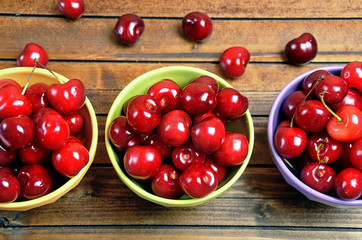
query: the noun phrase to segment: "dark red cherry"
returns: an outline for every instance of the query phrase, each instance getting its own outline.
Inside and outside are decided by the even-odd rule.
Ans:
[[[152,85],[148,90],[147,93],[148,94],[153,97],[157,100],[162,114],[178,109],[180,106],[180,101],[181,89],[176,82],[173,81],[169,79],[164,79]]]
[[[219,89],[219,85],[215,78],[206,75],[202,75],[196,78],[195,78],[188,82],[188,84],[195,83],[195,82],[204,84],[212,88],[215,92],[216,93],[218,93]]]
[[[357,199],[361,196],[362,192],[362,173],[358,170],[354,168],[347,168],[343,170],[337,175],[334,185],[336,193],[339,197],[345,200],[352,200]]]
[[[30,43],[25,46],[25,47],[17,59],[17,66],[22,67],[34,67],[35,63],[35,59],[37,59],[42,65],[47,66],[49,59],[47,52],[45,51],[43,47],[35,43]],[[42,68],[43,68],[41,65],[37,65],[37,67]]]
[[[310,74],[303,80],[302,89],[306,94],[309,92],[316,83],[322,80],[322,76],[323,78],[325,77],[332,74],[325,70],[316,70]]]
[[[242,47],[233,47],[226,49],[222,54],[219,61],[222,70],[225,75],[232,78],[236,78],[241,77],[244,73],[247,65],[250,59],[250,54],[248,50],[246,48]]]
[[[224,178],[225,178],[227,170],[227,167],[216,162],[213,156],[211,155],[207,155],[209,156],[206,156],[205,160],[203,163],[203,165],[208,167],[212,169],[215,172],[218,183],[221,183]]]
[[[162,159],[163,160],[168,160],[171,156],[173,148],[171,145],[166,144],[161,141],[157,134],[156,134],[147,138],[146,142],[145,140],[145,145],[154,147],[156,149],[160,152]]]
[[[30,116],[33,110],[32,104],[30,100],[25,96],[24,96],[16,85],[10,84],[8,84],[0,88],[0,121],[7,117],[12,117],[20,115]]]
[[[339,102],[335,104],[330,105],[330,107],[334,112],[338,111],[341,107],[345,105],[349,105],[354,106],[362,110],[362,98],[361,94],[354,90],[350,88],[349,88],[345,97]]]
[[[311,158],[316,161],[326,164],[329,164],[334,162],[339,159],[343,151],[343,145],[339,142],[335,140],[330,137],[325,133],[316,133],[312,134],[308,137],[307,150]]]
[[[25,164],[39,164],[43,163],[49,158],[50,154],[50,150],[46,149],[39,141],[36,137],[31,144],[19,150],[19,159]]]
[[[47,93],[46,93],[49,88],[49,87],[47,84],[43,83],[37,83],[33,85],[32,85],[26,89],[26,91],[24,95],[29,99],[32,104],[33,108],[33,112],[42,107],[48,107],[50,106],[49,102],[47,98]]]
[[[14,201],[19,197],[20,193],[20,186],[19,182],[15,176],[11,173],[6,172],[4,171],[0,171],[0,203],[9,203]]]
[[[321,164],[317,162],[313,162],[308,164],[302,169],[301,174],[301,178],[304,183],[315,190],[322,193],[329,193],[333,190],[334,186],[334,182],[336,177],[335,171],[330,167],[324,164]]]
[[[154,176],[153,176],[151,184],[152,191],[157,195],[163,197],[171,199],[177,199],[181,197],[184,193],[181,188],[179,184],[179,178],[182,172],[178,170],[174,167],[170,165],[166,164],[165,164],[160,167],[160,168]]]
[[[10,164],[16,158],[17,154],[18,153],[14,150],[11,150],[2,146],[2,144],[0,144],[0,166],[4,166]]]
[[[274,136],[274,143],[277,150],[280,155],[285,158],[295,158],[302,154],[302,153],[305,149],[307,144],[307,134],[301,129],[297,127],[281,127],[283,128],[278,128]]]
[[[347,95],[348,87],[346,82],[341,78],[337,76],[331,75],[327,75],[323,80],[319,82],[315,89],[316,95],[319,96],[321,95],[319,94],[323,94],[324,100],[326,104],[331,105],[329,104],[334,104],[339,102]]]
[[[73,113],[65,115],[64,116],[65,121],[67,122],[70,130],[70,134],[74,136],[80,133],[82,130],[84,126],[84,119],[82,115],[78,112],[74,112],[76,113]]]
[[[136,133],[133,129],[128,126],[126,117],[124,116],[119,116],[112,121],[109,127],[109,133],[108,131],[109,138],[112,143],[115,147],[121,151],[127,150],[126,149],[130,146],[132,146],[139,142],[139,134]]]
[[[290,119],[292,119],[293,116],[296,109],[302,102],[306,100],[306,94],[302,91],[295,91],[286,98],[283,104],[283,106],[282,108],[285,115]]]
[[[191,12],[184,17],[182,21],[182,28],[185,35],[190,39],[197,42],[203,42],[207,40],[211,35],[212,34],[213,26],[211,19],[205,14],[200,12]]]
[[[145,26],[144,21],[138,16],[134,14],[126,14],[121,16],[118,20],[116,25],[114,29],[115,34],[120,41],[122,43],[126,45],[132,45],[136,43],[139,39],[143,33]]]
[[[349,87],[355,88],[360,92],[362,92],[362,62],[358,61],[355,61],[348,63],[343,69],[340,74],[340,75],[347,83]]]
[[[59,0],[58,3],[58,7],[60,11],[61,11],[63,15],[73,20],[79,19],[84,14],[85,10],[85,5],[83,0]]]
[[[362,172],[362,138],[359,138],[361,139],[355,141],[352,145],[350,152],[350,161],[353,166],[353,167]]]
[[[314,59],[318,51],[317,42],[313,35],[309,33],[303,33],[302,35],[288,42],[285,48],[285,53],[288,60],[290,62],[294,64],[305,64],[309,62]]]
[[[188,167],[192,165],[198,164],[202,164],[204,162],[206,155],[201,151],[197,149],[193,146],[192,142],[189,141],[184,144],[173,149],[172,154],[172,162],[174,166],[178,169],[183,171],[184,170]]]

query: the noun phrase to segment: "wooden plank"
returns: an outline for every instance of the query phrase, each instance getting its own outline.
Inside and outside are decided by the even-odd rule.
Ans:
[[[167,0],[153,1],[142,0],[138,1],[128,1],[117,4],[111,1],[85,1],[86,5],[85,16],[119,16],[126,13],[133,13],[147,17],[182,17],[192,11],[201,11],[207,13],[210,17],[227,18],[331,18],[344,18],[361,17],[362,11],[358,0],[343,1],[333,0],[329,1],[325,0],[316,1],[312,0],[298,1],[289,0],[281,2],[278,0],[263,0],[256,2],[251,0],[247,0],[240,2],[229,0],[222,1],[204,0],[185,0],[165,1]],[[1,13],[14,14],[60,15],[61,14],[56,5],[57,1],[53,0],[46,0],[39,2],[15,0],[16,1],[4,0],[0,2]],[[321,9],[328,9],[322,12]]]
[[[35,42],[43,46],[49,54],[50,59],[76,60],[130,61],[175,61],[180,62],[185,61],[210,62],[217,61],[224,50],[230,47],[242,45],[251,52],[251,62],[284,62],[283,52],[287,42],[305,32],[311,32],[317,39],[319,50],[314,62],[344,62],[362,59],[362,47],[360,43],[362,28],[362,20],[320,20],[316,21],[298,20],[285,21],[281,20],[232,20],[228,21],[220,20],[214,22],[214,31],[212,36],[206,43],[196,44],[182,36],[180,29],[181,19],[145,19],[146,29],[139,42],[131,47],[120,44],[113,31],[117,19],[109,18],[99,19],[89,18],[71,22],[61,18],[17,17],[10,17],[0,17],[0,30],[3,34],[0,49],[1,59],[15,59],[20,53],[25,45],[30,42]]]

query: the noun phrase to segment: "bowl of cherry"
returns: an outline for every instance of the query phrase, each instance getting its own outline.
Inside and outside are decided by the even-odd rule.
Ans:
[[[151,202],[167,207],[185,207],[199,205],[219,196],[231,187],[240,177],[244,171],[250,159],[254,143],[254,129],[251,115],[248,109],[248,99],[224,80],[218,76],[205,70],[183,66],[172,66],[159,68],[146,73],[135,79],[120,92],[110,109],[106,122],[105,137],[107,151],[113,166],[121,180],[137,195]]]
[[[362,206],[362,98],[361,94],[362,88],[362,62],[355,61],[342,66],[324,67],[312,70],[302,74],[291,81],[283,88],[276,98],[271,108],[268,123],[268,143],[274,162],[286,181],[309,199],[320,203],[339,208],[358,207]]]
[[[0,70],[0,201],[0,210],[24,211],[52,203],[77,186],[88,170],[94,158],[97,146],[98,136],[98,129],[96,117],[93,107],[85,94],[85,87],[79,79],[68,79],[61,75],[42,68],[18,67]]]

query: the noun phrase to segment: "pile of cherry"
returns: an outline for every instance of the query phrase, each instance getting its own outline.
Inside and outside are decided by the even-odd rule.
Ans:
[[[84,126],[84,118],[79,112],[86,100],[84,84],[79,79],[72,79],[63,84],[55,83],[49,86],[43,83],[36,83],[27,88],[23,88],[13,79],[1,79],[0,85],[0,203],[11,202],[18,200],[25,200],[38,198],[50,192],[66,179],[76,176],[79,172],[89,161],[89,152],[83,145],[80,139],[76,137],[82,130]]]
[[[123,166],[128,175],[151,188],[156,195],[167,198],[177,199],[186,194],[193,198],[201,198],[213,192],[225,177],[228,167],[242,164],[248,153],[248,142],[246,137],[240,133],[225,130],[225,123],[237,120],[244,114],[248,107],[248,99],[233,88],[227,88],[219,89],[219,84],[214,78],[204,75],[189,81],[183,89],[174,81],[169,79],[164,79],[156,83],[149,88],[146,94],[135,96],[128,100],[123,107],[123,114],[112,121],[109,128],[109,138],[112,143],[123,155]]]
[[[361,95],[362,89],[362,62],[355,61],[346,65],[338,77],[324,70],[314,71],[303,80],[302,89],[294,92],[286,98],[283,104],[283,112],[289,118],[279,124],[274,136],[274,143],[277,150],[284,160],[300,175],[300,179],[308,186],[322,193],[334,196],[336,195],[345,200],[352,200],[360,198],[362,191],[362,99]]]

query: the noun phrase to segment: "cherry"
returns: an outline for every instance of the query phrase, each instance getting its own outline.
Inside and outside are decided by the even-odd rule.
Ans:
[[[192,165],[183,171],[180,177],[180,185],[182,190],[188,195],[193,198],[201,198],[206,196],[213,192],[217,187],[218,184],[215,172],[210,168],[206,166],[202,165]]]
[[[206,155],[201,151],[197,149],[193,146],[192,142],[189,141],[184,144],[173,149],[172,154],[172,161],[174,166],[178,169],[183,171],[184,170],[191,165],[200,164],[204,162]]]
[[[318,50],[317,48],[317,44],[316,40],[312,34],[308,33],[303,33],[302,35],[292,40],[286,44],[285,51],[286,56],[289,62],[293,63],[294,64],[305,64],[309,62],[314,59],[316,55]]]
[[[330,106],[333,111],[336,111],[345,105],[351,105],[356,107],[362,110],[362,98],[361,94],[354,90],[350,88],[349,88],[345,97],[339,102]]]
[[[185,111],[191,115],[202,115],[209,112],[213,111],[216,106],[217,102],[216,94],[213,89],[206,85],[201,83],[192,83],[187,85],[181,92],[180,101],[181,105]]]
[[[317,162],[313,162],[308,164],[302,169],[301,174],[301,178],[304,183],[313,189],[319,192],[324,193],[326,194],[331,192],[334,188],[334,182],[336,178],[336,174],[334,170],[330,167],[324,164],[321,164]]]
[[[0,120],[2,120],[7,117],[11,117],[21,115],[30,116],[33,110],[32,104],[30,100],[25,96],[22,95],[20,89],[19,91],[18,87],[12,84],[8,84],[0,88]]]
[[[166,160],[170,158],[172,153],[173,148],[171,145],[165,144],[161,141],[157,134],[156,134],[146,138],[148,139],[144,142],[147,146],[151,146],[158,150],[160,152],[162,160]]]
[[[291,120],[289,119],[287,119],[278,124],[277,128],[276,129],[276,130],[280,128],[286,127],[290,127],[291,125]]]
[[[361,139],[355,141],[352,145],[350,152],[350,161],[354,168],[355,168],[362,172],[362,138],[359,138]]]
[[[1,79],[0,82],[0,88],[1,88],[6,85],[9,84],[11,84],[17,86],[20,92],[22,92],[22,88],[20,84],[14,80],[12,79]]]
[[[129,126],[139,133],[146,133],[150,132],[156,128],[159,123],[161,119],[161,113],[160,108],[156,99],[150,95],[146,94],[147,95],[140,95],[136,97],[128,104],[127,111],[126,115]]]
[[[7,148],[11,150],[18,150],[27,146],[32,142],[35,136],[35,126],[32,120],[28,116],[18,115],[20,116],[6,118],[1,122],[0,127],[0,140],[2,145]]]
[[[206,156],[205,160],[203,163],[203,165],[208,167],[212,169],[215,173],[215,175],[218,181],[218,183],[221,183],[224,178],[225,178],[227,170],[226,166],[220,164],[216,162],[213,156],[211,155],[207,155],[209,156]]]
[[[20,185],[18,180],[17,179],[12,173],[6,172],[4,170],[0,170],[0,203],[8,203],[12,202],[16,200],[20,194]]]
[[[327,127],[327,131],[330,136],[334,139],[338,141],[345,142],[352,142],[357,140],[362,137],[362,111],[354,106],[345,105],[338,110],[335,114],[328,122]]]
[[[320,101],[316,100],[306,100],[308,101],[303,102],[296,108],[295,115],[295,123],[302,129],[308,132],[318,132],[323,131],[326,127],[329,120],[331,116],[331,114]]]
[[[70,134],[69,127],[65,119],[57,114],[48,113],[42,117],[39,121],[36,126],[36,137],[44,147],[50,150],[58,150],[62,148],[68,141]]]
[[[70,136],[68,142],[77,142],[75,143],[83,144],[81,140],[78,138],[74,136]]]
[[[205,14],[200,12],[190,12],[183,18],[182,23],[182,28],[185,35],[190,39],[197,42],[203,42],[207,40],[211,35],[212,34],[213,26],[211,19]]]
[[[293,116],[296,109],[306,98],[306,94],[302,91],[298,90],[300,91],[296,91],[289,95],[284,102],[282,108],[285,115],[290,119],[292,119]]]
[[[225,166],[236,166],[242,164],[245,159],[248,153],[248,142],[246,138],[243,134],[239,133],[229,132],[225,134],[225,139],[222,144],[220,148],[213,153],[213,155],[217,163],[218,163]]]
[[[327,75],[324,79],[317,84],[315,90],[317,96],[319,96],[322,92],[324,96],[324,100],[326,104],[334,104],[339,102],[346,96],[348,89],[347,83],[341,78],[337,76],[331,75]]]
[[[297,127],[283,127],[277,129],[274,136],[274,143],[277,150],[280,155],[285,158],[293,158],[297,157],[302,154],[302,153],[305,149],[307,144],[307,136],[305,132],[301,129]]]
[[[59,0],[58,3],[58,7],[62,14],[69,18],[73,20],[79,19],[84,13],[85,9],[85,5],[83,0]]]
[[[66,115],[64,115],[64,118],[68,125],[70,130],[70,134],[74,136],[80,133],[84,126],[84,119],[82,115],[78,112],[77,112]]]
[[[349,87],[351,87],[355,88],[360,92],[362,92],[362,62],[356,61],[352,62],[351,62],[346,65],[341,72],[340,75],[347,83]]]
[[[83,145],[76,142],[69,142],[59,150],[53,152],[51,157],[54,168],[63,176],[71,178],[75,176],[88,164],[89,160],[89,154],[87,149]]]
[[[339,142],[329,137],[327,134],[323,133],[314,133],[309,136],[307,146],[307,150],[311,158],[316,161],[326,164],[329,164],[335,162],[341,155],[343,151],[343,145]]]
[[[327,76],[332,74],[325,70],[316,70],[308,75],[303,81],[302,85],[302,89],[306,94],[310,92],[312,88],[317,82],[319,79],[320,81],[323,75],[323,78]]]
[[[19,150],[19,157],[21,161],[25,164],[39,164],[43,163],[49,158],[50,154],[50,150],[44,148],[37,138],[35,138],[31,144]]]
[[[239,118],[247,111],[248,107],[248,98],[244,96],[239,92],[233,88],[232,88],[227,87],[220,90],[217,95],[217,103],[214,113],[220,118],[226,121],[231,121],[235,120]]]
[[[115,34],[120,41],[122,43],[126,45],[132,45],[136,43],[139,39],[143,33],[145,26],[144,21],[138,16],[134,14],[126,14],[121,16],[118,20],[116,25],[114,29]]]
[[[163,164],[159,169],[155,175],[153,176],[151,184],[152,191],[157,195],[163,197],[171,199],[177,199],[181,197],[184,193],[181,188],[179,184],[179,178],[181,174],[181,171],[177,170],[176,168],[172,166],[167,164]]]
[[[163,116],[157,128],[157,134],[161,141],[166,144],[173,146],[179,146],[185,143],[189,139],[190,135],[190,131],[192,122],[190,117],[185,111],[179,110],[173,110]]]
[[[119,116],[112,121],[109,127],[109,138],[112,143],[118,150],[122,151],[126,150],[129,146],[132,146],[139,142],[139,134],[136,133],[128,126],[126,117],[124,116]]]
[[[84,104],[86,99],[85,91],[85,87],[81,81],[77,79],[72,79],[67,82],[63,84],[57,83],[50,85],[47,94],[47,98],[52,107],[57,111],[62,114],[68,114],[73,113],[79,111]]]
[[[200,122],[204,119],[208,117],[214,116],[212,117],[219,117],[213,112],[209,112],[207,113],[206,113],[202,115],[193,116],[192,121],[193,125],[195,125]],[[222,120],[224,124],[226,123]]]
[[[8,173],[9,174],[14,175],[14,173],[11,168],[5,166],[1,166],[0,164],[0,172]]]
[[[337,175],[334,185],[336,193],[339,197],[345,200],[352,200],[357,199],[361,196],[362,192],[362,173],[356,169],[352,168],[347,168],[343,170]]]
[[[225,75],[232,78],[236,78],[241,77],[244,73],[247,65],[250,59],[250,54],[248,50],[246,48],[242,47],[233,47],[226,49],[222,54],[219,61],[222,70]]]
[[[126,151],[123,159],[126,172],[132,177],[138,180],[145,180],[150,179],[156,174],[159,169],[161,165],[161,155],[158,150],[153,147],[149,146],[139,146],[138,145],[129,147]]]
[[[24,95],[29,99],[32,104],[33,110],[33,112],[42,107],[49,107],[50,105],[46,95],[48,93],[46,93],[49,87],[47,84],[43,83],[36,83],[27,88]]]
[[[34,67],[35,63],[35,59],[39,61],[42,65],[47,66],[49,59],[47,52],[45,51],[43,47],[35,43],[28,43],[24,48],[20,55],[17,58],[17,66],[22,67]],[[43,66],[39,65],[36,66],[43,69]]]
[[[178,85],[178,84],[173,81],[169,79],[164,79],[152,85],[148,90],[147,93],[148,94],[153,97],[157,100],[162,114],[178,109],[180,106],[180,101],[181,89]]]
[[[212,88],[215,92],[216,93],[218,93],[219,89],[219,85],[217,81],[212,77],[206,75],[202,75],[189,81],[188,84],[195,83],[201,83],[206,85]]]
[[[2,144],[0,144],[0,166],[4,166],[10,164],[16,158],[17,154],[18,153],[14,150],[11,150],[2,146]]]
[[[349,142],[341,142],[341,143],[343,147],[343,151],[340,157],[336,162],[336,169],[340,170],[340,171],[346,168],[350,168],[353,167],[353,166],[350,160],[350,156],[351,150],[353,143]]]
[[[32,120],[33,120],[35,125],[37,125],[37,124],[43,116],[49,113],[57,115],[60,117],[64,117],[62,115],[52,108],[48,107],[42,107],[34,111],[34,113],[32,115]]]
[[[208,117],[192,127],[191,132],[191,138],[193,143],[196,148],[206,153],[206,154],[210,154],[214,152],[220,148],[225,138],[225,129],[224,125],[220,119],[216,117]]]

